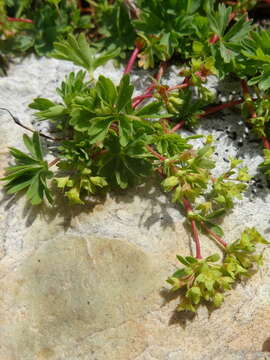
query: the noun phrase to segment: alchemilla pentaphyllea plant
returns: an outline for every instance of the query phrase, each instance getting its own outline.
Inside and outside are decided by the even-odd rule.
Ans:
[[[33,133],[32,137],[25,134],[23,138],[27,153],[11,147],[10,153],[16,163],[6,169],[6,176],[1,179],[8,194],[24,192],[31,204],[36,205],[46,201],[53,205],[56,188],[73,204],[86,204],[89,195],[108,192],[118,188],[125,189],[147,180],[151,176],[157,176],[162,188],[185,214],[195,245],[195,256],[176,256],[182,266],[167,279],[172,291],[182,290],[178,310],[196,312],[199,305],[203,303],[219,307],[236,282],[253,274],[257,267],[263,264],[263,254],[256,249],[258,244],[269,244],[255,228],[246,228],[233,243],[227,243],[219,220],[232,210],[237,199],[241,199],[251,178],[241,160],[230,158],[225,172],[217,174],[213,170],[216,165],[211,156],[215,151],[214,140],[210,135],[203,139],[204,144],[198,148],[191,145],[191,140],[203,136],[182,137],[177,131],[184,127],[192,129],[205,117],[212,113],[238,105],[247,124],[263,143],[265,160],[259,167],[268,177],[270,173],[270,130],[269,126],[270,66],[270,31],[258,28],[249,17],[249,11],[258,1],[170,0],[105,1],[89,1],[89,8],[79,2],[78,17],[73,19],[73,29],[80,30],[80,34],[64,31],[56,21],[55,43],[50,50],[50,56],[72,62],[84,69],[70,73],[56,90],[61,100],[57,102],[41,97],[34,99],[29,106],[35,110],[36,121],[48,121],[57,137],[40,133],[28,128]],[[206,86],[209,75],[222,79],[232,75],[238,80],[242,95],[225,103],[218,104],[214,94]],[[118,85],[102,75],[95,79],[94,71],[111,59],[120,60],[125,58],[129,50],[133,50]],[[130,73],[137,58],[139,67],[146,69],[157,67],[157,72],[150,85],[143,94],[135,96]],[[32,27],[17,29],[12,35],[25,33],[36,51],[45,51],[47,44],[44,39],[38,44],[35,25],[29,20]],[[15,2],[9,1],[4,6],[6,13],[1,21],[8,27],[12,21],[7,12],[16,10],[15,16],[31,15],[28,6],[31,1],[21,7]],[[214,254],[204,258],[200,240],[201,233],[214,240],[223,252],[223,256]],[[162,83],[163,74],[172,62],[179,67],[179,84],[170,87]],[[46,11],[70,16],[69,7],[74,7],[72,0],[66,8],[61,1],[48,1]],[[48,162],[42,150],[41,137],[54,144],[54,160]],[[90,26],[83,26],[86,12],[92,21]],[[43,17],[45,10],[40,4],[39,10]],[[3,41],[7,41],[7,29]],[[15,122],[24,127],[17,118]]]

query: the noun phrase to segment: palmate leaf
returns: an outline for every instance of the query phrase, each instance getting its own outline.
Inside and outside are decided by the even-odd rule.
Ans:
[[[213,32],[216,34],[221,38],[224,34],[229,22],[229,17],[232,11],[231,7],[227,7],[223,4],[218,5],[218,11],[214,12],[208,14],[209,25]]]
[[[103,156],[101,156],[98,162],[99,174],[109,180],[110,183],[114,186],[118,186],[123,189],[127,188],[128,186],[133,185],[141,179],[149,175],[153,168],[147,152],[145,146],[150,140],[147,136],[143,135],[127,145],[127,146],[123,148],[117,135],[111,134],[109,138],[105,141],[104,145],[107,151]]]
[[[81,70],[80,71],[76,73],[72,72],[67,76],[66,75],[65,81],[62,82],[60,87],[56,89],[56,91],[61,97],[66,105],[69,106],[72,102],[73,99],[77,96],[82,96],[82,94],[87,93],[88,93],[90,84],[90,82],[86,81],[85,82],[86,72]]]
[[[50,203],[53,201],[52,196],[46,181],[52,177],[52,173],[48,168],[48,163],[43,158],[43,154],[38,133],[36,131],[31,138],[24,134],[23,139],[25,145],[30,153],[29,155],[17,149],[13,148],[10,149],[10,153],[14,157],[16,164],[15,166],[11,166],[6,169],[6,176],[0,180],[7,182],[4,186],[8,194],[13,194],[27,189],[26,196],[33,206],[41,203],[45,196]]]
[[[136,110],[132,108],[132,96],[134,87],[130,83],[129,75],[124,75],[121,80],[117,87],[110,79],[100,76],[95,87],[91,89],[91,93],[86,98],[77,98],[73,105],[70,123],[77,131],[83,132],[87,132],[90,138],[90,143],[95,144],[103,142],[107,136],[110,129],[117,132],[119,136],[121,146],[125,147],[134,137],[135,133],[135,128],[141,127],[147,134],[152,127],[151,123],[145,120],[151,118],[159,118],[163,116],[170,116],[170,114],[161,114],[162,107],[160,101],[155,101],[147,105]]]
[[[115,57],[119,54],[120,50],[119,49],[115,49],[99,54],[99,56],[96,55],[96,50],[90,47],[88,43],[84,34],[81,34],[77,37],[69,33],[67,40],[59,42],[54,42],[54,50],[50,55],[55,58],[73,62],[76,65],[82,66],[89,72],[91,77],[93,77],[93,73],[96,68],[104,64],[109,60]]]

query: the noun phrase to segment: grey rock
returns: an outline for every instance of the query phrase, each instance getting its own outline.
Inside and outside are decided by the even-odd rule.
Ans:
[[[160,191],[157,180],[151,179],[147,184],[143,184],[124,193],[110,194],[105,198],[90,199],[86,207],[72,206],[59,198],[54,209],[43,206],[32,208],[20,197],[8,197],[2,192],[0,202],[0,360],[222,360],[257,360],[270,358],[270,250],[265,251],[266,262],[264,267],[244,284],[238,284],[226,299],[222,307],[211,314],[202,306],[195,318],[174,312],[178,301],[177,297],[170,295],[165,280],[177,266],[176,254],[189,255],[194,249],[194,245],[183,223],[184,218],[177,207]],[[27,125],[31,126],[32,115],[27,106],[38,94],[56,100],[55,88],[68,72],[77,68],[65,62],[49,59],[29,57],[12,67],[8,78],[0,78],[0,107],[7,107]],[[228,241],[233,241],[246,226],[255,226],[269,238],[269,191],[265,185],[255,198],[250,190],[222,224]],[[239,149],[236,142],[226,132],[222,132],[222,137],[217,143],[217,173],[225,169],[227,164],[222,160],[224,156],[240,156],[251,169],[253,175],[257,174],[257,166],[262,160],[260,148],[247,142]],[[8,146],[23,148],[21,137],[23,130],[15,126],[6,113],[0,112],[0,176],[9,162]],[[198,132],[220,136],[219,127],[226,128],[240,136],[244,128],[237,113],[228,112],[220,119],[220,115],[202,121]],[[101,72],[117,82],[123,69],[115,69],[110,62],[104,67],[96,72],[97,77]],[[146,72],[134,72],[133,77],[138,92],[142,90],[149,79]],[[219,251],[214,243],[202,236],[204,256]],[[177,83],[176,69],[171,69],[167,82],[172,85]],[[217,80],[212,78],[209,88],[217,86]]]

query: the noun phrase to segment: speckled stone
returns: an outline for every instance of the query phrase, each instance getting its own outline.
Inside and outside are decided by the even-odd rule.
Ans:
[[[71,206],[59,197],[54,208],[48,208],[44,205],[34,208],[26,204],[23,197],[8,197],[2,192],[0,202],[0,360],[253,360],[270,359],[270,250],[265,251],[266,262],[263,268],[246,283],[238,284],[226,299],[222,307],[211,313],[203,306],[194,317],[176,313],[177,297],[170,295],[165,281],[177,265],[175,254],[187,255],[195,249],[183,223],[184,218],[177,207],[160,190],[156,180],[150,179],[148,183],[124,192],[109,195],[105,198],[91,199],[85,207]],[[262,188],[251,186],[244,197],[222,224],[228,241],[233,241],[246,226],[255,226],[269,239],[269,191],[263,178],[257,172],[257,166],[262,160],[260,146],[252,141],[252,135],[248,134],[237,112],[226,111],[201,122],[198,132],[203,134],[212,133],[218,138],[215,158],[218,162],[216,173],[226,169],[227,162],[223,160],[229,156],[240,156],[261,182]],[[37,59],[32,56],[12,66],[8,77],[0,79],[0,107],[7,107],[27,125],[31,126],[32,115],[27,106],[37,95],[57,99],[54,89],[69,71],[78,69],[68,63],[50,59]],[[23,148],[21,139],[22,129],[15,126],[7,113],[0,112],[0,169],[1,177],[10,159],[8,153],[8,146]],[[145,71],[132,74],[137,92],[142,91],[150,81]],[[116,83],[121,75],[122,68],[115,70],[111,62],[95,73],[110,76]],[[213,77],[208,86],[216,89],[224,87],[225,97],[229,97],[235,84],[219,84]],[[202,237],[203,255],[219,251],[214,243]],[[177,84],[177,69],[173,68],[166,77],[167,84]],[[244,146],[237,146],[240,138]]]

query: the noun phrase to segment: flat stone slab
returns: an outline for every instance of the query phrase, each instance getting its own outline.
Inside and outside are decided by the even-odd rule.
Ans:
[[[177,207],[162,192],[153,178],[148,183],[118,194],[110,194],[105,198],[91,199],[86,206],[71,206],[59,196],[54,209],[43,206],[35,208],[28,205],[23,197],[8,197],[2,192],[0,202],[0,360],[231,360],[255,360],[270,359],[270,249],[264,251],[266,261],[261,270],[245,283],[238,284],[226,299],[221,308],[209,313],[205,307],[201,307],[196,316],[175,313],[178,298],[169,293],[165,280],[177,267],[176,254],[187,255],[194,250],[193,243],[183,223],[184,218]],[[0,107],[7,107],[27,125],[31,125],[31,113],[26,106],[38,95],[55,99],[54,89],[68,72],[77,68],[67,63],[50,59],[37,59],[31,57],[13,66],[8,78],[0,78]],[[218,138],[216,158],[218,162],[217,172],[225,169],[228,164],[222,158],[239,155],[251,169],[252,175],[257,173],[256,167],[262,161],[260,146],[246,140],[240,150],[237,146],[243,127],[239,114],[227,111],[220,117],[204,120],[197,132],[212,133]],[[252,187],[222,224],[228,241],[235,240],[245,226],[256,226],[269,240],[269,190],[263,177],[260,184],[264,187],[255,194]],[[7,114],[0,112],[0,176],[9,162],[8,146],[22,147],[22,129],[15,127]],[[117,82],[121,74],[121,69],[115,70],[110,62],[100,71]],[[216,245],[207,238],[201,237],[204,256],[218,251]],[[143,71],[141,77],[135,72],[134,80],[138,90],[145,88],[146,75]],[[174,84],[177,80],[173,70],[168,75],[167,82]],[[238,139],[233,141],[229,135],[236,131]]]

